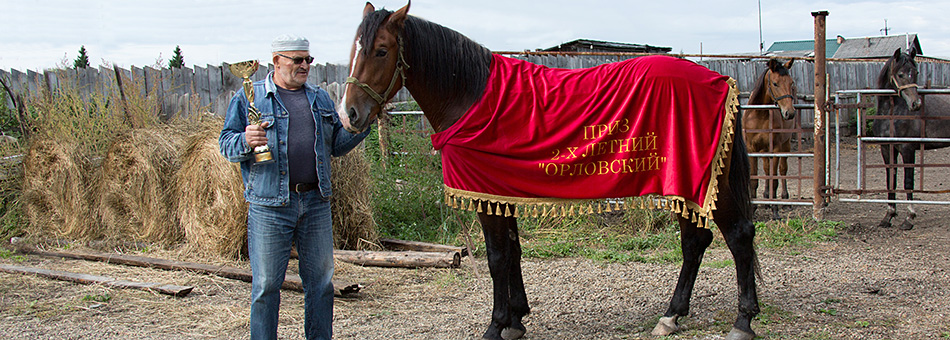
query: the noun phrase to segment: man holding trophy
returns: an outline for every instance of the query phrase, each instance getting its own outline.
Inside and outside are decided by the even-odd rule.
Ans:
[[[265,79],[252,83],[249,78],[257,69],[257,61],[251,61],[231,65],[231,71],[245,80],[244,91],[238,91],[231,99],[219,139],[220,152],[231,162],[240,162],[245,198],[249,204],[248,219],[248,248],[253,278],[252,282],[250,324],[251,339],[276,339],[281,286],[284,280],[292,245],[296,244],[299,260],[299,271],[305,294],[305,332],[307,339],[330,339],[332,335],[333,291],[331,280],[333,272],[333,242],[331,208],[330,157],[344,155],[361,142],[369,132],[351,134],[343,128],[336,115],[333,102],[325,90],[306,83],[312,60],[308,39],[283,34],[272,42],[272,62],[275,68]]]

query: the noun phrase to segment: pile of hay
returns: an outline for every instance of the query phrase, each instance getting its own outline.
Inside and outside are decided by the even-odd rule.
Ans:
[[[77,143],[45,139],[33,139],[23,161],[23,180],[22,205],[25,216],[29,222],[27,229],[31,235],[46,237],[63,237],[75,239],[91,239],[101,236],[90,202],[97,180],[96,164],[82,153]]]
[[[359,250],[379,248],[377,230],[372,212],[372,202],[370,198],[371,179],[370,172],[370,165],[366,159],[363,145],[360,145],[343,157],[335,157],[332,161],[332,175],[333,195],[331,208],[333,216],[334,245],[338,249],[348,249]]]
[[[214,117],[208,117],[202,121],[200,130],[188,138],[182,156],[182,166],[175,177],[177,192],[179,220],[189,246],[203,254],[217,255],[229,258],[237,258],[246,243],[246,222],[247,204],[243,197],[243,185],[238,163],[230,163],[219,152],[218,138],[224,120]]]
[[[104,158],[98,196],[98,212],[107,236],[114,237],[130,237],[136,240],[153,242],[168,245],[180,240],[182,234],[176,219],[176,202],[173,177],[180,167],[181,145],[181,138],[169,128],[155,127],[146,129],[135,129],[121,135],[115,139]]]

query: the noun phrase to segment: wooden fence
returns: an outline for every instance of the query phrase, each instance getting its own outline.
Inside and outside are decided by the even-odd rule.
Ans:
[[[122,74],[124,85],[129,81],[144,84],[138,88],[147,93],[157,93],[162,103],[162,115],[191,114],[196,110],[212,112],[223,115],[231,97],[241,86],[241,79],[231,74],[226,63],[219,66],[209,65],[202,67],[175,69],[160,69],[132,67],[128,69],[99,67],[74,70],[50,70],[40,73],[32,71],[0,70],[0,79],[16,93],[25,96],[34,96],[58,87],[62,77],[75,77],[78,86],[84,94],[107,93],[116,89],[116,73]],[[880,61],[830,61],[827,66],[829,78],[828,86],[830,95],[838,90],[875,88],[877,76],[884,63]],[[715,71],[730,76],[737,80],[740,91],[747,93],[760,73],[764,71],[766,61],[762,59],[705,59],[697,62]],[[533,55],[515,56],[545,66],[564,68],[582,68],[632,58],[633,56],[597,56]],[[308,81],[315,84],[320,84],[331,93],[332,97],[338,98],[348,72],[346,65],[319,64],[312,66]],[[943,88],[950,86],[950,63],[919,62],[919,82],[922,87]],[[796,60],[790,71],[795,80],[798,93],[807,101],[811,96],[814,86],[814,69],[812,61]],[[260,68],[250,79],[261,80],[274,68],[271,64]],[[801,118],[804,126],[810,126],[813,116],[811,112],[802,112]],[[404,88],[397,95],[395,102],[412,98]],[[12,104],[8,97],[7,102],[9,108]]]

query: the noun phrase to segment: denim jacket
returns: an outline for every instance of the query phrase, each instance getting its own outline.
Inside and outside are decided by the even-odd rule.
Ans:
[[[245,189],[244,197],[250,203],[268,206],[285,206],[289,200],[289,169],[287,151],[287,140],[289,115],[278,95],[272,72],[264,79],[254,83],[255,105],[261,114],[261,120],[270,123],[265,130],[268,143],[276,162],[254,165],[253,149],[247,145],[244,136],[247,123],[247,98],[243,90],[239,90],[232,98],[227,111],[223,128],[219,137],[220,153],[231,162],[240,162],[241,172]],[[316,154],[316,170],[321,196],[328,197],[332,196],[330,156],[338,157],[346,154],[363,140],[370,130],[357,134],[352,134],[343,128],[334,109],[334,104],[325,90],[305,83],[306,91],[316,125],[316,142],[314,147]]]

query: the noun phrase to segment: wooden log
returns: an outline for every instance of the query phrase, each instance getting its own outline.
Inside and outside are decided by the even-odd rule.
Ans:
[[[147,290],[178,297],[183,297],[187,295],[195,288],[191,286],[182,286],[160,283],[128,281],[129,280],[118,280],[110,277],[78,273],[37,268],[0,264],[0,271],[17,274],[33,274],[44,277],[59,280],[67,281],[82,284],[99,284],[119,288],[125,288]]]
[[[463,257],[468,256],[468,249],[465,247],[460,247],[438,244],[423,242],[392,239],[379,239],[380,244],[385,248],[393,250],[402,250],[426,252],[458,252]]]
[[[167,270],[183,270],[212,275],[249,282],[253,281],[251,271],[244,269],[219,265],[212,265],[131,255],[102,253],[45,251],[27,247],[20,247],[19,252],[43,256],[78,259],[142,267],[156,268]],[[334,296],[345,297],[359,292],[362,286],[358,284],[333,280]],[[287,274],[281,288],[300,292],[303,291],[301,278],[297,275]]]
[[[413,268],[426,267],[449,268],[458,268],[460,265],[460,253],[455,251],[437,252],[401,251],[363,251],[341,250],[334,250],[334,257],[341,261],[366,266],[394,267]]]

